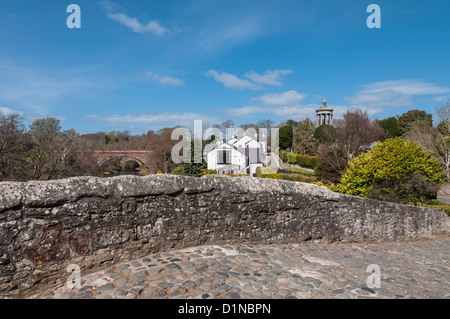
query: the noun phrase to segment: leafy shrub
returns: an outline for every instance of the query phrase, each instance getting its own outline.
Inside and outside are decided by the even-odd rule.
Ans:
[[[339,184],[335,186],[337,191],[347,194],[399,202],[411,202],[423,201],[436,196],[437,187],[445,181],[445,177],[443,169],[439,162],[429,153],[414,143],[405,140],[401,138],[394,138],[378,144],[366,153],[363,153],[349,163],[349,167],[345,170]]]
[[[291,174],[279,173],[278,176],[279,179],[290,181],[301,182],[308,183],[312,183],[316,182],[316,178],[315,177],[311,177],[299,174]]]
[[[185,175],[184,166],[182,165],[177,167],[170,173],[173,175]],[[159,172],[158,170],[158,175],[160,171],[161,173],[161,169]]]
[[[296,164],[301,166],[310,168],[314,169],[318,164],[318,157],[316,156],[312,156],[299,154],[295,154],[295,153],[291,154],[288,152],[284,150],[280,151],[280,158],[285,162],[292,164]]]
[[[217,174],[217,171],[215,170],[201,169],[201,170],[204,176],[205,175],[212,175]]]
[[[265,167],[262,171],[260,177],[263,178],[267,178],[278,179],[279,177],[277,171],[275,171],[272,167],[268,166],[270,167]]]
[[[270,174],[261,174],[261,178],[268,178],[275,179],[279,179],[279,174],[277,173],[274,173]]]
[[[256,170],[256,171],[255,173],[256,177],[261,177],[261,173],[262,169],[261,167],[257,167]]]

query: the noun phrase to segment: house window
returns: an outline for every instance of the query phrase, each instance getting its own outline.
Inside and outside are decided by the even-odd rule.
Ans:
[[[217,164],[231,164],[231,151],[218,151],[217,158]]]

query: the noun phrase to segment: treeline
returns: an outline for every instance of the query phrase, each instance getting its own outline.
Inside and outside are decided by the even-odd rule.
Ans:
[[[378,119],[370,120],[366,112],[359,110],[350,110],[345,113],[342,119],[335,119],[333,126],[325,125],[318,127],[308,118],[298,122],[291,120],[281,125],[280,132],[280,148],[296,154],[291,155],[286,152],[280,151],[281,158],[294,163],[293,159],[298,157],[298,164],[308,166],[307,155],[317,156],[317,164],[315,168],[315,175],[324,183],[335,183],[340,180],[344,171],[353,159],[372,148],[378,142],[382,142],[388,139],[399,137],[416,143],[434,156],[441,164],[447,177],[449,176],[450,156],[450,120],[449,102],[448,104],[437,109],[438,118],[434,126],[432,115],[420,110],[411,110],[401,115],[380,120]]]
[[[156,131],[150,130],[145,134],[133,135],[128,131],[98,132],[91,134],[80,134],[72,129],[63,131],[59,120],[54,118],[37,119],[26,128],[23,118],[17,114],[4,115],[0,114],[0,181],[18,181],[59,179],[76,176],[101,176],[103,171],[121,170],[120,161],[111,160],[100,168],[92,152],[99,150],[144,150],[151,151],[149,162],[154,164],[149,173],[160,171],[164,173],[171,173],[178,166],[178,172],[191,172],[196,176],[206,167],[204,163],[198,167],[180,166],[172,161],[171,153],[174,145],[179,142],[171,139],[173,130],[178,127],[168,127]],[[276,124],[270,120],[261,120],[255,124],[247,124],[240,126],[245,129],[252,127],[257,128],[262,127],[270,129]],[[227,120],[222,123],[211,125],[222,130],[236,127],[232,120]],[[203,130],[210,126],[205,122]]]
[[[16,181],[60,179],[72,176],[89,175],[94,175],[98,173],[98,167],[88,155],[80,160],[79,151],[84,150],[88,151],[93,149],[72,129],[63,131],[59,120],[54,118],[36,119],[27,129],[23,123],[23,119],[18,114],[0,115],[0,181]]]
[[[162,129],[158,131],[149,130],[146,134],[131,135],[129,131],[102,132],[80,135],[74,130],[62,130],[59,120],[53,118],[37,119],[27,128],[23,123],[23,119],[17,114],[0,115],[0,181],[47,180],[86,175],[97,176],[106,168],[99,167],[92,153],[97,150],[146,150],[151,151],[149,162],[154,163],[151,173],[161,172],[170,173],[178,168],[177,173],[193,173],[196,177],[205,167],[205,163],[197,167],[184,166],[180,167],[171,160],[172,147],[179,141],[172,141],[172,132],[176,127]],[[325,184],[330,183],[338,183],[352,160],[371,149],[375,144],[391,138],[399,137],[414,142],[431,154],[439,161],[448,177],[450,162],[450,107],[448,103],[437,110],[438,118],[434,126],[432,115],[420,110],[411,110],[401,115],[380,120],[371,120],[366,113],[360,110],[351,110],[345,113],[342,119],[335,119],[332,127],[326,125],[318,127],[308,118],[301,121],[289,120],[277,125],[270,119],[238,126],[244,129],[253,128],[267,128],[269,133],[273,127],[279,128],[279,142],[283,159],[304,166],[314,168],[316,177]],[[211,125],[222,130],[238,127],[231,119],[222,123]],[[203,130],[211,126],[205,122]],[[109,165],[119,165],[113,162]]]

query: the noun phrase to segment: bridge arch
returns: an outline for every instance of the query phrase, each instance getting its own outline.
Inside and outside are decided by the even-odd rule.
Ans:
[[[93,151],[93,155],[96,159],[98,165],[100,166],[111,160],[115,158],[122,158],[121,165],[128,161],[132,160],[137,162],[141,167],[143,166],[148,169],[151,170],[154,168],[149,158],[152,153],[151,151],[140,151],[124,150],[119,151]]]
[[[147,167],[146,166],[143,160],[139,158],[134,156],[124,155],[113,155],[111,156],[106,158],[102,160],[97,164],[100,166],[101,166],[114,159],[120,159],[120,164],[123,165],[127,162],[132,161],[137,162],[141,168],[143,166]]]

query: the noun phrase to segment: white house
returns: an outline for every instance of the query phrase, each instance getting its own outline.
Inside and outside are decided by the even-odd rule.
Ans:
[[[218,174],[234,173],[237,174],[246,174],[249,167],[251,177],[256,173],[256,168],[263,166],[266,150],[266,145],[265,140],[259,141],[248,135],[244,135],[240,137],[234,137],[228,141],[220,141],[216,143],[207,145],[204,150],[205,156],[209,170],[216,170]]]

